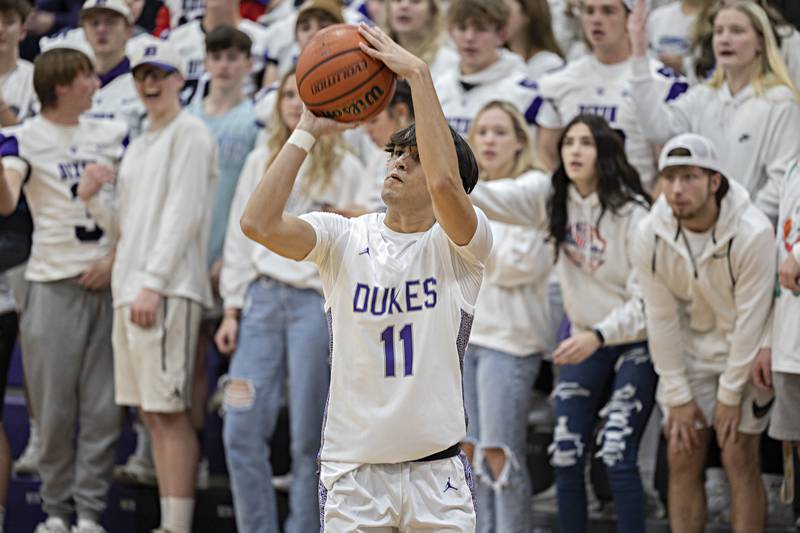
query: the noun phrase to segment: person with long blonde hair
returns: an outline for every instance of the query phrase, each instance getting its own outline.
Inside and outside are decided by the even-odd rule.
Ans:
[[[462,446],[476,473],[476,498],[481,511],[478,516],[477,532],[501,531],[506,533],[527,532],[532,528],[531,500],[532,494],[531,479],[525,463],[527,436],[527,414],[543,354],[549,351],[552,341],[548,297],[548,280],[554,261],[553,248],[546,241],[546,232],[527,227],[491,222],[494,243],[476,305],[477,311],[464,361],[464,386],[465,406],[469,421],[466,438]],[[488,103],[479,111],[469,133],[469,142],[475,153],[481,180],[490,181],[528,177],[542,172],[534,157],[535,150],[524,118],[511,103],[496,100]]]
[[[636,0],[634,11],[628,22],[635,58],[633,67],[632,94],[636,117],[645,135],[651,142],[662,144],[675,135],[689,132],[699,134],[711,140],[720,152],[720,160],[725,162],[730,177],[744,186],[759,208],[774,220],[778,211],[777,187],[792,162],[800,156],[800,149],[795,136],[800,127],[799,95],[784,62],[768,17],[764,10],[754,2],[739,0],[719,5],[712,16],[713,26],[712,46],[717,64],[714,73],[706,83],[694,86],[674,101],[667,103],[656,97],[652,74],[646,69],[647,33],[645,28],[646,8],[644,0]]]
[[[435,80],[439,75],[452,69],[458,62],[458,53],[446,44],[446,34],[444,30],[444,12],[440,0],[385,0],[384,4],[385,14],[384,18],[387,34],[401,46],[427,63]]]
[[[223,435],[236,510],[237,525],[240,531],[257,532],[278,531],[278,516],[269,457],[269,443],[277,422],[285,384],[288,389],[290,420],[290,445],[293,479],[289,494],[290,514],[283,531],[301,533],[319,529],[316,462],[329,376],[327,361],[329,342],[319,275],[314,265],[288,260],[247,239],[242,232],[239,222],[248,200],[265,171],[272,166],[280,149],[299,122],[303,110],[293,70],[282,76],[267,143],[251,152],[245,163],[231,208],[224,250],[220,289],[224,302],[224,318],[215,338],[221,353],[233,354],[225,396],[226,415]],[[338,134],[318,139],[290,196],[287,209],[297,215],[319,209],[340,207],[352,202],[364,169],[355,157],[347,151]]]

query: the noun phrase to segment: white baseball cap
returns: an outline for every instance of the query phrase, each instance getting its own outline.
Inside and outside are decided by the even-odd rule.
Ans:
[[[94,53],[87,42],[83,39],[72,38],[68,37],[61,37],[57,38],[43,39],[40,43],[40,48],[42,53],[56,49],[65,49],[77,51],[88,57],[93,66],[96,62]]]
[[[183,62],[171,44],[165,41],[153,41],[136,49],[132,57],[131,66],[132,71],[138,67],[144,65],[150,65],[166,72],[177,72],[184,77]]]
[[[104,10],[111,11],[116,13],[122,15],[129,24],[134,24],[132,13],[124,0],[86,0],[82,6],[80,14],[81,21],[89,11]]]
[[[725,172],[717,154],[716,148],[710,140],[700,135],[692,133],[685,133],[672,138],[663,146],[659,160],[658,168],[660,172],[666,168],[676,166],[696,166],[716,172],[725,177]],[[681,147],[688,151],[690,155],[667,155],[672,151]]]

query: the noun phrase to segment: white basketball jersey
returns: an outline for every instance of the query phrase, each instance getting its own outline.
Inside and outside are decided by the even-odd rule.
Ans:
[[[475,303],[493,238],[486,216],[477,209],[478,225],[472,241],[462,248],[453,244],[439,224],[422,233],[404,234],[393,232],[384,223],[384,214],[378,213],[351,219],[319,212],[301,216],[315,228],[318,243],[306,259],[315,262],[320,270],[331,336],[331,381],[323,431],[320,460],[347,463],[395,463],[423,458],[453,446],[465,437],[466,425],[462,386],[462,362],[471,327]]]
[[[443,74],[434,80],[442,109],[450,126],[466,138],[472,122],[482,107],[493,100],[503,100],[513,104],[523,115],[535,135],[535,120],[541,101],[536,84],[532,81],[527,79],[524,72],[525,64],[517,55],[504,51],[497,62],[480,72],[468,75],[461,74],[457,66],[451,71]]]
[[[562,69],[543,77],[539,82],[539,89],[544,100],[536,119],[538,125],[545,128],[558,129],[565,127],[575,116],[584,113],[599,115],[606,119],[611,127],[621,132],[625,138],[625,148],[628,159],[639,173],[643,184],[647,187],[653,182],[656,172],[656,164],[653,145],[646,140],[636,117],[631,90],[632,66],[630,60],[612,65],[601,64],[593,55],[587,55],[569,63]],[[659,61],[651,60],[651,68],[662,86],[661,99],[668,101],[682,94],[688,87],[684,80],[677,77]]]
[[[55,281],[80,275],[90,264],[104,256],[110,251],[112,244],[102,230],[88,214],[85,204],[77,196],[77,187],[86,164],[97,163],[116,166],[123,154],[127,128],[120,122],[82,118],[77,126],[64,126],[53,123],[38,115],[17,126],[3,130],[0,134],[0,153],[4,167],[17,171],[25,178],[24,190],[34,223],[31,253],[25,277],[32,281]]]
[[[33,85],[33,65],[27,61],[19,59],[16,66],[10,71],[0,77],[0,93],[8,106],[16,115],[20,122],[34,114],[37,101]]]
[[[202,26],[201,20],[195,20],[177,28],[169,33],[167,39],[175,48],[184,61],[184,69],[186,82],[181,97],[182,103],[189,104],[194,98],[203,96],[208,80],[204,70],[205,44],[206,33]],[[259,24],[244,18],[238,25],[238,29],[249,36],[252,41],[251,55],[253,64],[252,71],[252,76],[245,81],[243,89],[248,96],[252,96],[255,92],[260,87],[267,55],[267,45],[269,34],[266,29]]]
[[[93,97],[92,107],[87,115],[93,118],[119,120],[128,126],[130,140],[136,137],[141,133],[146,113],[144,106],[137,94],[130,68],[130,61],[126,58],[117,66],[107,73],[100,76],[101,86],[95,93]]]

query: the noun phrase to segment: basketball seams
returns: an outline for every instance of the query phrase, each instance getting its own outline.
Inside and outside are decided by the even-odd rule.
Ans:
[[[327,105],[349,96],[360,89],[365,85],[369,83],[377,76],[388,69],[383,63],[381,67],[368,78],[348,91],[341,94],[331,99],[322,102],[306,103],[306,106],[310,108]]]
[[[307,71],[303,76],[297,83],[299,91],[306,78],[316,70],[323,66],[328,62],[348,53],[355,52],[361,52],[360,48],[356,47],[357,48],[350,48],[336,53],[328,57],[323,61],[316,64]],[[298,60],[297,70],[302,72],[302,63]],[[377,61],[374,63],[378,63]]]

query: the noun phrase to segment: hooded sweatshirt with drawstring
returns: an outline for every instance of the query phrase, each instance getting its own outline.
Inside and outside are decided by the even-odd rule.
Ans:
[[[719,375],[717,399],[725,405],[739,406],[744,389],[750,378],[750,365],[757,352],[770,311],[775,272],[774,231],[767,217],[753,205],[746,190],[735,182],[729,181],[730,189],[721,201],[718,219],[709,231],[710,240],[699,254],[693,256],[687,236],[662,194],[642,223],[634,241],[632,258],[645,303],[650,353],[660,378],[658,400],[665,406],[679,406],[691,401],[690,376]]]

